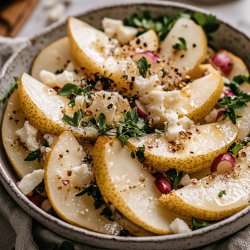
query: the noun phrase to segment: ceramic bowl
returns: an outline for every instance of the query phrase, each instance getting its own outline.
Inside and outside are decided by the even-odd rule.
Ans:
[[[19,191],[15,185],[17,178],[8,161],[1,141],[0,144],[0,179],[6,189],[13,199],[32,217],[51,230],[69,239],[98,247],[107,247],[110,249],[178,249],[184,249],[193,248],[213,242],[231,234],[245,227],[250,222],[250,207],[226,219],[208,227],[184,234],[147,237],[121,237],[101,234],[71,225],[63,221],[44,212],[33,204]],[[64,21],[49,27],[39,34],[29,40],[25,43],[19,49],[9,60],[5,65],[0,76],[0,96],[7,91],[14,76],[19,76],[23,72],[29,72],[33,61],[39,51],[54,40],[66,35],[66,19]],[[109,17],[122,19],[144,10],[149,10],[153,15],[168,14],[175,14],[185,10],[193,11],[198,10],[205,13],[204,11],[186,5],[163,1],[143,1],[131,2],[127,1],[126,3],[110,4],[86,11],[78,15],[79,18],[99,28],[103,17]],[[218,49],[223,48],[227,49],[235,53],[239,56],[250,66],[250,39],[235,28],[221,21],[220,29],[213,35],[212,46]],[[0,117],[1,119],[4,111],[4,104],[0,108]]]

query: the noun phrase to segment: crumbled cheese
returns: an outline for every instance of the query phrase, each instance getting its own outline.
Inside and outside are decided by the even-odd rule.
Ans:
[[[79,80],[79,78],[75,72],[70,72],[72,71],[65,70],[60,74],[55,74],[46,70],[41,70],[39,74],[39,77],[42,82],[48,86],[53,88],[54,87],[59,86],[57,87],[62,87],[67,83],[73,83],[77,85],[78,85],[81,83],[77,80]]]
[[[124,119],[124,111],[126,111],[130,110],[130,106],[127,100],[128,99],[125,99],[119,94],[115,92],[99,91],[93,96],[93,100],[92,104],[88,108],[91,112],[95,119],[97,119],[102,112],[106,117],[107,124],[111,124],[115,122],[115,121],[119,121]]]
[[[182,233],[190,232],[191,230],[187,224],[186,222],[179,218],[176,218],[175,220],[171,222],[170,226],[170,230],[171,229],[173,233],[177,234]]]
[[[105,232],[110,235],[118,235],[123,228],[122,227],[120,224],[114,221],[115,222],[109,223],[108,222],[105,226]]]
[[[20,129],[15,132],[15,134],[19,137],[21,142],[25,144],[25,145],[29,151],[34,151],[38,149],[39,148],[39,144],[36,139],[38,131],[36,128],[31,125],[30,125],[29,121],[25,121],[23,128]]]
[[[62,18],[65,12],[66,8],[64,4],[62,3],[57,3],[57,4],[53,6],[53,9],[52,7],[49,13],[48,18],[50,22],[55,22]]]
[[[88,101],[88,96],[84,96],[78,95],[77,97],[76,95],[75,102],[76,104],[83,105],[83,104],[88,102],[89,100]]]
[[[23,194],[26,195],[33,191],[35,187],[43,181],[44,175],[44,170],[40,169],[39,170],[35,170],[31,173],[24,176],[23,179],[19,182],[18,187]]]
[[[73,186],[81,187],[82,186],[86,184],[89,184],[93,179],[93,172],[92,172],[90,167],[86,164],[81,164],[83,165],[72,167],[71,170],[72,171],[71,178],[71,182]]]
[[[44,134],[43,138],[44,136],[44,138],[47,142],[50,147],[51,147],[51,146],[57,137],[57,136],[50,134]]]
[[[185,116],[179,119],[178,116],[178,115],[175,111],[171,110],[170,109],[166,115],[166,122],[164,122],[165,128],[165,134],[168,140],[171,141],[176,139],[180,132],[184,132],[194,124],[193,121],[186,117]]]
[[[43,7],[47,9],[51,8],[51,7],[55,6],[56,2],[56,0],[45,0],[43,3]]]
[[[184,186],[191,184],[191,180],[189,175],[187,174],[185,174],[182,178],[180,182],[181,185]]]
[[[121,20],[112,19],[108,18],[104,18],[102,22],[103,27],[106,35],[111,38],[117,38],[119,42],[123,44],[126,43],[127,43],[135,37],[137,33],[138,32],[136,28],[132,27],[124,26]]]
[[[211,123],[215,122],[219,112],[221,111],[219,109],[215,109],[215,107],[205,118],[205,122],[207,123]]]

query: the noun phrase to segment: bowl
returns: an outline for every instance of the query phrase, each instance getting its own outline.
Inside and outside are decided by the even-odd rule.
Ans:
[[[207,227],[188,233],[172,235],[143,237],[124,237],[100,234],[86,229],[74,226],[63,221],[46,213],[37,207],[24,196],[15,185],[18,179],[9,163],[3,147],[2,141],[0,141],[0,179],[6,190],[25,212],[49,229],[71,240],[98,247],[107,247],[111,249],[187,249],[201,246],[213,242],[236,232],[249,224],[250,218],[250,207],[226,219]],[[39,34],[26,41],[4,66],[0,76],[0,96],[7,91],[14,76],[19,76],[23,72],[29,72],[33,61],[40,50],[53,41],[66,35],[66,19],[47,28]],[[149,10],[153,15],[170,14],[176,14],[182,11],[199,11],[208,14],[207,12],[187,5],[163,1],[127,1],[126,3],[110,4],[100,6],[83,12],[77,17],[100,29],[102,17],[108,17],[122,19],[144,10]],[[250,38],[232,26],[220,20],[221,24],[219,30],[213,35],[213,39],[210,44],[217,49],[224,48],[231,51],[239,56],[250,66]],[[4,111],[4,105],[0,103],[0,114],[1,122]]]

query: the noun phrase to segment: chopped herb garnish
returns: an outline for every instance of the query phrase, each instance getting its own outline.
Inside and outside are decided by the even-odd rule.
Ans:
[[[202,13],[198,12],[194,12],[191,16],[191,20],[192,18],[196,23],[202,27],[206,34],[207,34],[208,38],[210,38],[210,34],[218,30],[220,24],[216,17],[212,15],[206,15]]]
[[[99,209],[100,207],[104,206],[104,207],[100,214],[104,216],[109,219],[111,219],[113,215],[112,211],[111,210],[104,200],[100,191],[99,187],[95,184],[91,184],[87,187],[86,187],[81,191],[75,194],[75,196],[81,196],[87,194],[85,195],[92,196],[94,199],[94,203],[95,209]]]
[[[218,197],[220,198],[224,195],[226,195],[226,190],[223,190],[219,192]]]
[[[69,96],[74,93],[75,93],[78,88],[78,86],[74,84],[68,83],[64,85],[57,93],[58,95],[63,96]]]
[[[0,98],[0,102],[4,103],[11,95],[14,91],[16,89],[17,89],[19,79],[18,77],[14,77],[14,79],[13,83],[11,83],[10,87],[7,93],[1,97]]]
[[[47,197],[45,188],[44,181],[41,182],[41,183],[36,186],[35,191],[37,193],[45,197]]]
[[[192,227],[193,225],[192,229],[194,230],[206,227],[210,225],[210,223],[206,221],[197,219],[194,217],[192,217]]]
[[[136,155],[138,159],[141,163],[145,162],[145,158],[144,154],[145,150],[145,146],[143,145],[142,147],[138,147],[136,153]]]
[[[187,46],[186,41],[183,37],[179,37],[179,39],[178,37],[179,43],[177,43],[172,46],[173,48],[174,49],[180,51],[185,51],[187,50]]]
[[[117,122],[117,127],[118,125],[117,132],[117,136],[120,141],[121,145],[124,146],[129,138],[132,137],[138,138],[146,134],[146,124],[144,119],[140,118],[137,112],[137,108],[133,108],[132,110],[125,113],[124,116],[124,121],[121,121]]]
[[[32,161],[36,160],[40,161],[42,156],[42,154],[40,150],[41,149],[36,149],[38,150],[33,151],[27,155],[27,157],[23,160],[26,161]]]
[[[155,129],[155,131],[154,132],[158,135],[163,135],[164,133],[164,131],[163,130]]]
[[[132,150],[131,154],[131,158],[135,159],[136,155]]]
[[[245,139],[238,143],[234,143],[229,147],[228,152],[234,155],[237,155],[240,150],[250,142],[250,137],[246,137]]]
[[[168,178],[171,182],[173,188],[175,189],[179,184],[181,180],[184,175],[184,173],[182,172],[178,172],[178,171],[174,169],[171,169],[167,171],[166,174]]]
[[[176,17],[164,15],[166,16],[160,16],[155,18],[151,17],[151,16],[150,12],[146,11],[144,11],[141,15],[135,14],[130,17],[125,19],[124,22],[125,25],[139,28],[140,32],[138,33],[142,33],[148,30],[153,29],[158,35],[160,39],[160,40],[164,40],[167,35],[174,25],[179,16],[174,16]]]
[[[65,121],[72,126],[77,127],[78,127],[81,120],[83,116],[83,110],[80,109],[74,113],[73,117],[72,117],[68,115],[64,114],[63,119]]]
[[[108,125],[106,121],[106,116],[102,113],[101,113],[98,118],[97,121],[92,117],[90,118],[88,122],[98,131],[100,135],[111,135],[107,132],[110,131],[112,129],[112,125]]]
[[[139,72],[142,77],[146,78],[147,73],[148,69],[152,66],[149,64],[148,64],[147,60],[143,55],[143,57],[136,61],[138,69],[139,69]]]
[[[250,85],[250,76],[241,75],[237,75],[239,76],[235,76],[233,79],[233,82],[235,82],[240,85],[243,83],[249,83]]]

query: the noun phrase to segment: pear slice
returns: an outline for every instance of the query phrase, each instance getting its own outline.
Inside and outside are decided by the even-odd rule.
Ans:
[[[75,136],[83,138],[93,138],[97,136],[97,131],[92,126],[88,127],[74,127],[67,124],[62,120],[63,116],[63,112],[66,108],[70,100],[65,97],[57,95],[56,91],[48,87],[40,82],[34,78],[23,72],[18,85],[18,91],[22,108],[26,118],[27,118],[32,125],[36,127],[39,131],[43,133],[58,134],[66,130],[70,130]]]
[[[169,60],[171,65],[178,70],[178,72],[184,76],[188,74],[194,74],[198,66],[203,62],[206,57],[207,51],[207,41],[206,36],[202,28],[190,19],[183,18],[178,19],[173,27],[161,45],[161,50],[160,55]],[[173,48],[174,45],[180,42],[179,38],[183,38],[185,40],[187,49],[178,51]]]
[[[61,70],[65,68],[65,66],[70,60],[72,63],[71,49],[70,51],[69,41],[67,37],[64,37],[58,40],[57,40],[50,44],[46,47],[38,54],[33,63],[31,71],[31,75],[38,80],[40,80],[39,74],[41,70],[46,70],[53,73],[57,71],[57,70]]]
[[[142,228],[156,234],[166,234],[170,233],[169,225],[175,216],[162,208],[157,200],[160,194],[154,183],[154,177],[149,172],[144,169],[142,164],[136,159],[132,159],[130,150],[126,147],[121,147],[120,142],[116,139],[112,139],[103,136],[98,138],[94,150],[94,163],[96,180],[102,194],[106,202],[110,203],[126,217]]]
[[[3,145],[7,154],[9,160],[14,169],[18,176],[22,179],[25,175],[30,173],[37,169],[42,168],[38,161],[24,161],[24,160],[30,152],[23,145],[18,139],[15,134],[16,131],[24,126],[25,118],[23,111],[22,112],[17,90],[11,96],[8,101],[4,115],[2,126],[2,137]]]
[[[188,134],[184,138],[180,138],[174,142],[167,141],[165,135],[149,134],[138,139],[132,138],[128,140],[128,145],[135,153],[139,147],[145,146],[144,156],[146,161],[145,163],[152,171],[161,172],[174,168],[179,171],[182,171],[186,173],[193,173],[209,167],[214,158],[219,155],[226,152],[229,147],[236,139],[238,131],[237,126],[233,125],[230,120],[226,122],[201,125],[190,129]]]
[[[250,132],[250,103],[248,103],[247,107],[242,108],[237,111],[237,115],[238,115],[241,117],[237,119],[237,124],[239,132],[238,134],[238,138],[241,140],[242,140],[246,137],[249,136]]]
[[[130,84],[132,81],[132,77],[139,75],[139,72],[136,64],[128,54],[126,58],[119,58],[113,55],[114,50],[116,45],[112,44],[109,38],[102,32],[89,25],[86,23],[72,17],[68,18],[68,34],[72,55],[75,60],[79,66],[84,68],[87,75],[92,76],[99,75],[110,78],[115,82],[117,90],[122,91],[124,95],[129,95],[133,88],[134,87]]]
[[[169,195],[164,195],[160,198],[160,202],[168,208],[177,213],[186,217],[194,217],[206,220],[219,220],[228,217],[241,210],[249,205],[250,189],[249,190],[250,182],[250,170],[249,166],[250,162],[250,147],[244,149],[239,153],[239,157],[236,162],[233,170],[224,174],[218,175],[210,175],[201,179],[197,183],[193,183],[178,190],[173,190]]]
[[[79,176],[82,177],[81,187],[77,188],[75,186],[73,171],[73,168],[81,165],[85,157],[85,153],[79,143],[69,131],[64,131],[54,143],[51,151],[45,163],[45,186],[50,203],[60,218],[72,224],[99,232],[112,234],[112,230],[108,230],[113,228],[114,230],[113,234],[118,234],[121,227],[114,228],[114,223],[100,214],[102,210],[100,209],[96,210],[94,207],[94,201],[92,197],[86,195],[80,196],[76,196],[80,189],[91,183],[91,178],[88,176]],[[89,174],[87,170],[86,175]]]

